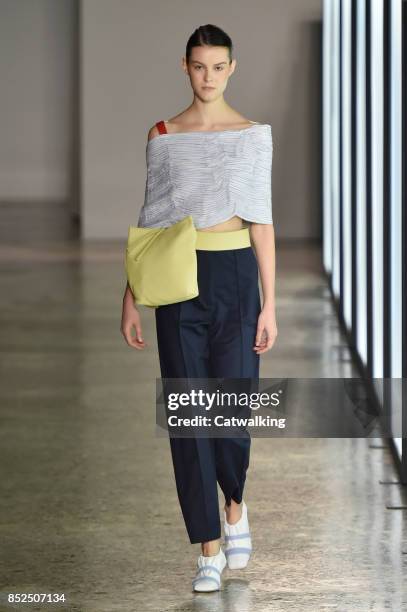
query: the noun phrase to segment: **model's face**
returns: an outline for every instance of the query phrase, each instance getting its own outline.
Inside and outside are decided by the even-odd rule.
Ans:
[[[184,56],[183,61],[183,68],[186,74],[189,74],[191,85],[195,94],[203,100],[214,99],[220,96],[226,88],[229,77],[235,71],[236,59],[230,63],[228,51],[227,47],[217,46],[198,46],[192,48],[188,65]]]

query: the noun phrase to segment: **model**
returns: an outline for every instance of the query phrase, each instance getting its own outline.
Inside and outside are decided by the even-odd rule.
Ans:
[[[196,246],[199,294],[196,298],[158,307],[155,311],[157,336],[161,373],[162,378],[259,378],[259,357],[273,346],[277,334],[274,291],[275,277],[275,252],[271,200],[272,125],[249,121],[227,104],[223,93],[236,67],[236,59],[232,59],[232,40],[222,29],[210,24],[198,28],[189,38],[181,66],[190,81],[193,92],[193,102],[187,109],[169,120],[159,121],[149,130],[147,146],[147,179],[144,204],[139,217],[139,227],[167,227],[191,214],[197,231]],[[190,543],[202,543],[193,586],[194,591],[214,591],[220,589],[222,572],[226,565],[232,569],[246,567],[252,549],[247,508],[243,495],[250,454],[250,436],[238,438],[169,438],[178,496]],[[134,303],[135,297],[127,284],[124,296],[121,330],[128,345],[142,351],[147,345],[143,337],[140,314]],[[225,550],[220,544],[221,532],[217,482],[225,497],[224,513]],[[259,271],[263,298],[261,305],[258,278]]]

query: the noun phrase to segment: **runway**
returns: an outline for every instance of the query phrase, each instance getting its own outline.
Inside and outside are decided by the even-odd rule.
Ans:
[[[209,594],[192,593],[190,586],[200,545],[189,545],[177,499],[167,439],[155,437],[155,379],[159,374],[153,311],[142,309],[144,336],[149,345],[144,352],[129,349],[120,333],[121,303],[125,281],[123,257],[124,240],[81,244],[62,216],[55,215],[54,232],[43,228],[40,210],[21,205],[19,212],[3,209],[0,256],[1,420],[0,438],[1,502],[1,610],[22,609],[6,602],[7,593],[65,593],[65,604],[26,606],[23,610],[64,610],[85,612],[230,611],[401,611],[407,607],[406,582],[407,543],[405,513],[385,506],[402,503],[400,487],[380,485],[378,480],[397,480],[389,448],[370,448],[372,440],[340,438],[253,439],[245,496],[255,549],[247,570],[225,570],[221,592]],[[261,358],[261,377],[349,377],[358,375],[333,310],[327,284],[321,270],[319,245],[311,243],[277,244],[276,313],[279,334],[274,348]]]

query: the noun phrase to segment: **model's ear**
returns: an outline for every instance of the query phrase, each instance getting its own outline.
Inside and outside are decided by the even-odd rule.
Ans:
[[[187,69],[187,65],[186,58],[184,55],[182,58],[182,68],[185,73],[188,74]]]
[[[230,75],[229,75],[230,77],[233,73],[235,69],[237,64],[237,60],[235,59],[233,59],[230,65]]]

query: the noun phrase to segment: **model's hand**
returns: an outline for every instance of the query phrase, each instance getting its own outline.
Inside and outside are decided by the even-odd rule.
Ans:
[[[140,314],[129,295],[123,299],[123,305],[121,325],[121,331],[128,345],[139,350],[145,349],[144,348],[149,345],[143,339]],[[133,337],[131,333],[133,326],[135,329],[136,333]]]
[[[258,355],[271,349],[278,334],[276,323],[274,308],[271,309],[263,307],[263,308],[258,318],[258,322],[255,343],[253,349]]]

